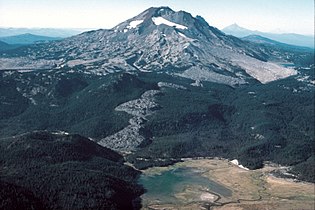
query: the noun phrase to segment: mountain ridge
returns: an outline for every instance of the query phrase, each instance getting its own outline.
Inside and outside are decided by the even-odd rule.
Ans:
[[[304,35],[293,33],[283,33],[279,34],[273,33],[263,32],[256,30],[251,30],[241,27],[235,23],[233,24],[228,26],[222,29],[223,32],[227,34],[233,35],[240,38],[251,35],[259,35],[276,41],[288,44],[306,47],[310,47],[314,49],[314,35],[312,36]]]
[[[36,35],[43,36],[56,37],[60,37],[64,38],[79,34],[87,30],[85,29],[74,29],[50,28],[25,28],[5,27],[0,27],[0,37],[10,36],[14,36],[22,34],[29,33]]]
[[[123,71],[131,72],[140,71],[164,71],[197,80],[213,81],[233,86],[245,84],[253,80],[263,83],[269,82],[297,74],[294,70],[285,68],[267,60],[269,56],[280,61],[284,59],[265,52],[266,50],[231,36],[227,36],[216,28],[208,25],[203,18],[192,17],[189,13],[182,11],[176,12],[167,7],[152,7],[136,16],[121,23],[112,29],[105,29],[86,32],[79,35],[55,42],[23,48],[18,51],[12,51],[1,55],[5,57],[0,68],[13,68],[17,65],[22,67],[29,63],[36,68],[62,68],[66,66],[70,68],[80,66],[90,72],[105,74],[112,72]],[[18,59],[10,59],[14,57],[20,57],[22,61]],[[31,52],[32,57],[28,56]],[[214,65],[218,67],[214,69]]]
[[[244,37],[243,37],[240,39],[247,41],[253,42],[259,44],[264,44],[276,46],[281,46],[286,48],[290,48],[301,49],[308,50],[312,51],[313,49],[312,48],[300,46],[292,45],[277,41],[264,37],[260,35],[249,35]]]
[[[32,34],[30,33],[24,33],[26,34],[22,34],[11,36],[0,37],[0,41],[6,42],[8,44],[14,45],[12,44],[19,45],[25,45],[34,44],[39,42],[43,42],[60,40],[63,38],[57,37],[41,36]]]

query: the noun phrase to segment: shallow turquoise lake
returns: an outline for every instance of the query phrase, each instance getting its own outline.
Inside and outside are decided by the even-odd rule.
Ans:
[[[205,177],[201,176],[202,172],[193,168],[189,168],[184,167],[180,168],[177,168],[162,172],[162,173],[154,175],[142,175],[139,181],[144,187],[147,191],[144,196],[148,199],[153,200],[159,200],[163,202],[172,203],[177,203],[177,199],[174,195],[181,192],[188,186],[201,186],[209,189],[210,191],[223,196],[231,196],[232,193],[231,190]]]

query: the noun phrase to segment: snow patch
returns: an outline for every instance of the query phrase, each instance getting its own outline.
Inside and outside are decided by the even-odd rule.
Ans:
[[[242,165],[240,165],[238,160],[237,159],[233,159],[235,160],[229,161],[233,164],[236,165],[240,168],[247,170],[250,170]]]
[[[131,21],[127,27],[129,29],[135,28],[144,21],[142,20],[133,20],[135,21]]]
[[[173,22],[167,20],[162,17],[153,17],[152,20],[153,21],[155,25],[159,25],[163,24],[173,27],[180,29],[188,29],[187,27]]]

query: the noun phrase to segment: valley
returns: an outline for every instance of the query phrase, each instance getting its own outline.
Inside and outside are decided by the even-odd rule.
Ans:
[[[282,167],[274,164],[267,164],[264,168],[256,170],[247,170],[240,168],[227,160],[215,158],[213,159],[187,159],[172,166],[151,168],[143,171],[144,175],[140,181],[149,191],[140,197],[143,199],[143,209],[206,209],[236,209],[240,210],[255,209],[259,210],[266,209],[307,209],[311,210],[315,208],[314,196],[314,184],[303,182],[297,182],[292,179],[277,178],[271,174]],[[170,174],[175,174],[174,180],[170,182]]]
[[[12,48],[2,43],[7,48],[0,51],[0,209],[68,209],[109,209],[113,210],[144,209],[236,209],[244,210],[283,209],[313,209],[315,176],[314,169],[315,133],[314,104],[315,82],[314,49],[289,45],[259,36],[252,36],[241,39],[227,34],[208,24],[204,18],[182,11],[175,11],[168,7],[150,7],[139,14],[124,21],[110,29],[102,29],[85,32],[71,37]]]

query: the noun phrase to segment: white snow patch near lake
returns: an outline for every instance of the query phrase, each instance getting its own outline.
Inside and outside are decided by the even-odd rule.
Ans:
[[[233,164],[236,165],[240,168],[247,170],[250,170],[242,165],[240,165],[237,159],[233,159],[235,160],[229,161]]]
[[[173,27],[180,29],[188,29],[187,27],[173,22],[167,20],[162,17],[153,17],[152,20],[153,21],[155,25],[159,25],[163,24]]]
[[[127,27],[129,29],[135,28],[144,21],[142,20],[133,20],[135,21],[131,21]]]

